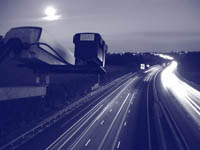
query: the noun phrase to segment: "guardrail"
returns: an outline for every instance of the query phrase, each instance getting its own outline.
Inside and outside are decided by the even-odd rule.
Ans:
[[[92,98],[92,97],[101,92],[120,81],[122,82],[127,79],[134,75],[133,73],[130,73],[126,74],[103,86],[95,91],[94,91],[90,93],[84,97],[66,107],[52,115],[48,117],[42,121],[36,126],[30,130],[21,135],[15,139],[11,141],[7,144],[1,147],[0,146],[0,150],[5,150],[3,149],[11,150],[15,149],[38,134],[45,130],[48,127],[52,125],[59,120],[79,107],[83,104],[91,100]]]

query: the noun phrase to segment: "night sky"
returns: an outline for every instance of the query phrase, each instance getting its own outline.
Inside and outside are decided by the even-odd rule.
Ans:
[[[75,33],[80,32],[98,32],[103,36],[109,47],[109,51],[116,52],[129,51],[133,52],[156,51],[165,52],[163,51],[182,50],[200,50],[200,0],[0,0],[0,34],[3,35],[12,27],[23,26],[39,26],[43,27],[45,34],[57,41],[61,43],[66,47],[73,51],[73,47],[72,38]],[[48,6],[55,9],[54,11],[55,18],[51,19],[45,18],[45,11]]]

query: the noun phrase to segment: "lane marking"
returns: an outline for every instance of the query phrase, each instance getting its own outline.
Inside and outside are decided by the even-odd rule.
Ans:
[[[133,98],[135,98],[135,93],[133,93],[131,101],[131,104],[133,104]]]
[[[76,114],[72,119],[68,120],[64,123],[61,125],[61,129],[62,128],[68,124],[69,124],[69,121],[72,120],[82,113],[81,111],[80,113]],[[102,104],[100,107],[102,107],[104,105]],[[84,115],[87,115],[89,112],[86,114]],[[79,118],[78,122],[80,120]],[[85,116],[85,117],[86,117],[87,116]]]
[[[90,143],[91,139],[89,139],[85,145],[86,146]]]
[[[109,112],[112,112],[112,110],[111,108]]]
[[[79,139],[72,145],[71,150],[73,150],[75,147],[85,135],[96,122],[96,121],[100,119],[101,116],[105,113],[108,108],[109,107],[113,104],[118,97],[123,91],[123,89],[117,96],[112,99],[112,100],[102,111],[96,118],[94,121],[93,119],[93,121],[86,129],[79,137]],[[67,143],[65,141],[59,148],[59,150]],[[130,94],[128,94],[124,102],[123,101],[123,105],[125,103],[127,98],[129,95]],[[124,87],[124,90],[126,87],[128,86]],[[123,106],[122,104],[121,108]]]
[[[126,126],[126,122],[124,122],[124,128]]]
[[[79,128],[82,128],[93,115],[97,113],[96,112],[100,109],[102,108],[100,106],[92,115],[85,120],[83,124],[80,125],[78,129],[77,129],[72,133],[70,137],[69,137],[63,142],[61,146],[58,146],[60,147],[56,150],[60,150],[72,137],[81,129]],[[103,106],[102,104],[101,106]]]
[[[103,125],[104,121],[103,119],[100,124]]]
[[[149,150],[153,150],[152,149],[151,141],[152,142],[151,136],[150,121],[149,105],[149,90],[151,81],[150,83],[149,81],[147,88],[147,95],[146,93],[147,97],[146,102],[146,106],[147,112],[146,110],[147,124],[147,128],[148,140],[148,144]]]
[[[117,150],[120,146],[120,141],[118,141]]]
[[[66,132],[70,132],[70,130],[74,127],[85,117],[96,108],[95,107],[98,107],[99,104],[104,102],[109,97],[114,93],[122,87],[120,86],[124,86],[120,92],[118,94],[116,97],[117,97],[123,92],[126,87],[127,89],[127,84],[125,87],[124,85],[130,80],[132,79],[130,79],[128,80],[124,83],[109,94],[102,100],[86,114],[81,118],[67,130],[52,143],[45,149],[47,150],[52,149],[60,142],[61,142],[66,135],[67,134],[69,134]],[[129,82],[128,86],[130,84]],[[65,141],[64,143],[66,143]],[[60,146],[59,148],[61,148]]]
[[[98,148],[98,150],[101,150],[104,143],[112,128],[120,113],[123,107],[128,99],[128,98],[130,94],[129,92],[126,98],[122,104],[114,118],[109,127],[107,131],[106,132],[106,133],[103,138]]]
[[[76,146],[80,141],[86,134],[95,123],[103,114],[106,110],[103,110],[97,117],[89,126],[90,127],[87,127],[85,131],[78,137],[77,141],[73,143],[70,147],[71,150],[75,148]],[[122,91],[123,93],[125,89],[132,83],[132,79],[129,79],[126,83],[128,84],[126,85],[125,85],[121,91],[114,97],[110,103],[110,105],[114,103],[117,98],[122,94]],[[130,94],[128,94],[125,100],[121,106],[120,108],[122,108],[118,111],[118,115],[117,113],[118,116],[121,110],[129,95]],[[66,143],[65,141],[59,148],[61,149]],[[114,123],[113,121],[112,125],[112,127]],[[108,108],[107,106],[106,108]],[[116,115],[115,117],[117,117]],[[128,82],[129,81],[131,82]],[[116,118],[115,119],[116,121]]]
[[[68,133],[68,131],[69,133],[71,129],[72,131],[72,127],[73,129],[76,125],[80,124],[80,122],[88,117],[89,117],[85,122],[84,120],[82,125],[86,123],[86,121],[90,119],[102,106],[103,108],[103,105],[101,105],[98,109],[97,105],[98,107],[98,104],[94,107],[82,117],[74,124],[68,129],[60,136],[51,144],[45,149],[47,150],[52,149],[54,144],[55,147],[59,141],[60,143],[60,139],[61,141],[63,137],[64,138]],[[97,110],[95,112],[94,110],[96,109],[97,106]],[[87,116],[91,113],[92,113],[90,116]],[[68,137],[67,142],[69,139]],[[93,114],[92,111],[94,111]]]
[[[129,109],[131,104],[130,104],[133,98],[133,94],[129,102],[123,117],[122,120],[122,122],[121,122],[118,130],[113,143],[112,146],[111,150],[112,149],[114,149],[116,145],[118,139],[123,125],[123,122],[124,122],[126,117],[128,113],[128,109],[131,110]],[[125,125],[126,123],[127,122],[124,123]]]

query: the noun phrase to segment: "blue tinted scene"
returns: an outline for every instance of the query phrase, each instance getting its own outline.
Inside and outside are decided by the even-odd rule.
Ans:
[[[200,0],[195,0],[0,0],[0,150],[200,150]]]

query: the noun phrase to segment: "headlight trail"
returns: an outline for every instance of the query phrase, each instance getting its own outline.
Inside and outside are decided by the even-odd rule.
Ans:
[[[144,79],[144,81],[149,82],[147,81],[151,81],[151,80],[156,73],[161,69],[161,66],[157,65],[157,66],[152,67],[143,73],[147,73],[147,75]]]
[[[176,76],[175,72],[177,68],[177,63],[176,61],[172,61],[172,63],[162,72],[161,77],[161,82],[166,92],[170,93],[175,97],[174,102],[177,101],[183,106],[183,107],[198,124],[199,126],[200,124],[200,92],[195,89],[189,85],[185,82],[180,79]]]

